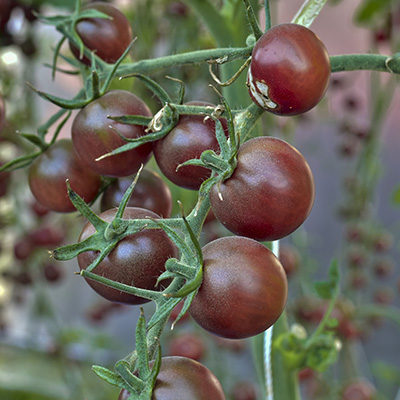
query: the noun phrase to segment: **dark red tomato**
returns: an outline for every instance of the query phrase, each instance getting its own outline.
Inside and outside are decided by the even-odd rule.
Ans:
[[[96,159],[127,143],[111,127],[116,129],[126,138],[136,138],[145,135],[145,127],[120,123],[109,119],[108,116],[138,115],[151,117],[151,111],[144,102],[135,95],[127,91],[121,90],[113,90],[95,100],[79,111],[72,124],[72,141],[79,156],[92,170],[101,175],[117,177],[127,176],[137,172],[141,165],[146,163],[151,156],[152,144],[146,143],[134,149],[97,161]]]
[[[183,166],[177,171],[177,166],[191,159],[198,159],[204,150],[213,150],[218,152],[219,146],[215,132],[215,122],[211,119],[205,120],[205,116],[191,115],[182,115],[176,126],[172,129],[170,133],[162,139],[154,142],[153,147],[154,155],[157,163],[161,171],[170,181],[179,186],[187,189],[198,190],[203,181],[210,177],[211,171],[207,168],[195,166]],[[209,103],[201,102],[191,102],[186,105],[196,105],[216,107]],[[227,127],[225,118],[221,120],[227,132]]]
[[[275,114],[282,115],[294,115],[306,112],[318,104],[329,86],[331,67],[329,56],[325,46],[322,42],[312,31],[305,27],[297,24],[288,23],[275,26],[266,32],[258,41],[253,50],[251,63],[248,72],[248,83],[250,95],[255,103],[261,107]]]
[[[225,396],[221,384],[210,370],[202,364],[194,360],[183,357],[163,357],[160,370],[156,380],[151,400],[177,400],[181,399],[188,400],[225,400]],[[124,389],[119,394],[118,400],[125,400],[129,398],[130,393]]]
[[[58,212],[69,212],[76,211],[68,196],[66,184],[66,179],[68,179],[72,189],[82,197],[87,202],[92,201],[96,196],[101,185],[101,177],[85,166],[77,156],[74,150],[71,140],[67,139],[60,139],[51,146],[34,161],[29,168],[28,176],[30,189],[36,200],[50,210]]]
[[[205,353],[206,347],[204,342],[198,335],[188,332],[187,333],[183,333],[171,339],[168,344],[169,354],[172,356],[179,356],[189,358],[198,361],[202,359]]]
[[[123,13],[113,5],[102,2],[92,2],[81,9],[94,9],[110,16],[112,19],[104,18],[89,18],[80,20],[76,25],[76,31],[85,45],[89,50],[94,51],[97,56],[108,63],[114,63],[120,58],[131,42],[133,38],[132,30],[129,21]],[[75,46],[70,43],[71,52],[79,59],[79,51]],[[84,56],[80,61],[87,65],[91,65],[91,60]]]
[[[351,383],[346,386],[343,391],[341,396],[341,400],[374,400],[376,397],[376,391],[374,387],[370,382],[364,380],[360,380]]]
[[[298,228],[308,216],[313,205],[315,194],[314,179],[310,168],[303,156],[293,147],[285,141],[270,137],[258,137],[244,143],[239,150],[237,166],[232,176],[221,184],[222,201],[218,195],[218,189],[216,184],[210,192],[210,198],[212,209],[217,219],[230,231],[241,236],[245,236],[262,241],[270,241],[279,239],[288,235]]]
[[[230,339],[239,339],[254,336],[264,331],[274,324],[281,314],[285,306],[287,297],[287,280],[285,272],[279,261],[269,249],[257,241],[244,237],[232,236],[218,239],[203,247],[204,269],[203,282],[190,307],[189,312],[193,319],[202,327],[213,334]]]
[[[52,226],[40,226],[29,233],[28,238],[33,244],[36,247],[42,247],[53,248],[57,246],[61,245],[65,238],[65,232],[58,227]]]
[[[140,175],[127,206],[144,208],[154,212],[164,218],[169,218],[172,210],[172,197],[171,192],[168,186],[158,174],[149,170],[143,170]],[[119,179],[114,182],[105,190],[101,200],[101,210],[104,211],[118,206],[120,203],[124,194],[133,181],[134,176]]]
[[[128,236],[121,240],[106,258],[94,269],[94,273],[124,284],[133,285],[139,288],[151,290],[162,290],[166,283],[165,281],[156,287],[157,278],[165,271],[164,263],[170,258],[178,257],[178,249],[162,229],[145,229],[141,232]],[[88,284],[101,296],[111,301],[129,304],[142,304],[148,302],[149,300],[126,293],[89,279],[87,279]],[[125,219],[159,218],[158,215],[148,210],[132,207],[127,207],[123,215]],[[98,257],[98,252],[90,251],[79,254],[77,258],[80,269],[85,269]],[[79,238],[79,243],[96,232],[92,224],[86,223]],[[114,219],[117,209],[115,208],[100,214],[100,218],[108,222]]]

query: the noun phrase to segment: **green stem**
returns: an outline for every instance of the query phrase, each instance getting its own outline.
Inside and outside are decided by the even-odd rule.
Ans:
[[[371,70],[381,72],[391,72],[396,74],[400,74],[400,60],[387,56],[375,54],[350,54],[344,55],[331,56],[331,71],[334,72],[350,71]]]
[[[292,21],[294,23],[309,27],[315,19],[319,14],[324,6],[328,0],[306,0]]]

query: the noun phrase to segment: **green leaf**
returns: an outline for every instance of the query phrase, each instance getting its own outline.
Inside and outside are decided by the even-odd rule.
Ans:
[[[329,269],[329,280],[325,281],[315,282],[314,285],[316,291],[319,297],[323,299],[331,299],[337,294],[339,287],[339,270],[337,260],[333,260]]]
[[[104,367],[94,365],[93,367],[92,365],[92,370],[103,380],[114,386],[122,387],[128,390],[130,389],[128,385],[127,386],[123,378],[112,371]]]
[[[393,0],[367,0],[362,2],[356,11],[355,17],[355,21],[361,24],[370,24],[378,17],[382,14],[389,10]]]
[[[136,345],[136,349],[138,356],[137,360],[137,364],[136,364],[140,379],[144,381],[148,379],[150,373],[149,364],[146,335],[146,323],[143,310],[141,307],[141,313],[137,323],[136,330],[136,340],[135,338]]]

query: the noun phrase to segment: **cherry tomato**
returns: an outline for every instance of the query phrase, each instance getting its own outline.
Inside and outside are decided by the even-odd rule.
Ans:
[[[50,210],[60,212],[69,212],[76,211],[68,196],[66,183],[66,179],[68,179],[72,189],[78,194],[87,202],[92,201],[96,196],[101,185],[101,177],[85,166],[75,153],[71,140],[67,139],[61,139],[57,141],[38,157],[34,161],[29,168],[28,177],[30,190],[37,201]]]
[[[115,63],[122,55],[131,42],[133,38],[132,30],[129,21],[123,13],[113,5],[102,2],[92,2],[81,9],[93,9],[102,12],[112,18],[88,18],[80,20],[76,25],[75,29],[86,47],[92,51],[100,58],[108,63]],[[84,56],[81,60],[79,57],[79,50],[70,42],[70,48],[75,57],[83,63],[87,65],[91,65],[91,60]]]
[[[207,168],[195,166],[182,166],[177,172],[177,166],[191,159],[199,158],[203,151],[211,149],[218,152],[219,146],[215,133],[215,122],[211,119],[205,120],[205,116],[193,115],[181,115],[177,125],[162,139],[154,142],[153,147],[154,155],[157,163],[161,171],[170,181],[179,186],[187,189],[198,190],[203,181],[210,177],[211,171]],[[186,105],[197,105],[215,107],[213,104],[202,102],[191,102]],[[227,127],[225,118],[221,120],[227,132]]]
[[[257,241],[244,237],[233,236],[217,239],[203,247],[204,269],[203,281],[189,309],[189,313],[198,324],[211,333],[230,339],[237,339],[246,338],[261,333],[274,324],[281,314],[285,306],[287,297],[287,280],[285,272],[279,261],[269,249]]]
[[[291,145],[280,139],[269,137],[261,137],[251,139],[242,145],[238,153],[238,164],[232,176],[221,184],[220,191],[222,197],[221,201],[216,184],[210,191],[210,198],[212,209],[217,219],[230,231],[241,236],[245,236],[262,241],[270,241],[279,239],[288,235],[298,228],[308,216],[313,205],[315,194],[314,179],[310,168],[303,156]]]
[[[162,229],[145,229],[138,233],[130,235],[121,240],[111,252],[92,272],[115,281],[145,289],[154,290],[162,290],[167,281],[163,281],[159,286],[155,286],[158,276],[165,271],[164,265],[168,258],[178,257],[178,249]],[[148,302],[148,299],[138,297],[128,293],[120,291],[93,280],[87,279],[88,284],[101,296],[111,301],[129,304],[142,304]],[[124,212],[123,217],[129,219],[159,218],[158,215],[148,210],[134,207],[127,207]],[[78,263],[81,270],[86,268],[97,258],[98,252],[89,251],[77,255]],[[82,241],[93,234],[95,230],[92,224],[86,223],[78,240]],[[113,208],[100,214],[100,218],[108,222],[113,220],[117,209]]]
[[[225,400],[225,396],[220,383],[212,372],[208,368],[196,361],[183,357],[163,357],[160,370],[156,380],[152,396],[152,400],[176,400],[180,399],[191,400]],[[127,390],[123,389],[120,393],[118,400],[125,400],[129,398],[130,394]]]
[[[127,176],[137,172],[141,165],[146,163],[150,157],[152,149],[152,143],[147,143],[129,151],[96,161],[96,159],[127,143],[110,126],[117,130],[124,136],[128,138],[136,138],[145,135],[145,127],[120,123],[110,120],[107,116],[138,115],[151,117],[151,112],[145,103],[132,93],[122,90],[113,90],[90,103],[77,114],[72,125],[72,140],[75,148],[82,161],[94,171],[101,175],[117,177]]]
[[[132,195],[127,206],[144,208],[154,212],[159,215],[165,218],[169,218],[172,210],[172,195],[168,186],[158,174],[149,170],[143,170],[140,174],[139,178],[136,184]],[[133,181],[134,176],[119,179],[114,182],[105,190],[101,200],[101,210],[104,211],[118,206],[120,203],[124,194]]]
[[[253,50],[251,63],[248,72],[248,85],[251,98],[259,106],[275,114],[282,115],[294,115],[306,112],[318,104],[329,87],[331,67],[329,56],[325,46],[319,38],[309,29],[300,25],[288,23],[272,27],[258,40]]]
[[[188,332],[187,333],[183,333],[171,339],[169,343],[168,342],[169,354],[172,356],[179,356],[189,358],[198,361],[202,359],[205,353],[206,347],[204,342],[198,335]]]

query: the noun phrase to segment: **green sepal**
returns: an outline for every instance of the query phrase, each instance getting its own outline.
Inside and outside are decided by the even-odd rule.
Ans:
[[[157,301],[163,295],[157,291],[148,290],[135,287],[129,285],[114,281],[103,276],[101,276],[87,270],[81,270],[80,274],[82,277],[90,279],[121,291],[127,293],[140,297],[142,297],[153,301]]]
[[[40,155],[42,154],[42,150],[37,152],[31,153],[17,158],[8,162],[4,164],[0,167],[0,172],[3,171],[11,171],[29,166],[33,161],[35,159]]]
[[[119,375],[112,371],[104,367],[93,365],[92,369],[96,375],[100,377],[103,380],[110,384],[127,390],[131,390],[130,386],[126,384],[125,380]]]
[[[108,119],[125,124],[135,125],[148,126],[152,119],[153,118],[149,117],[138,115],[127,115],[123,116],[107,116]],[[128,141],[132,141],[136,139],[129,138],[125,138],[124,136],[124,140]]]
[[[114,367],[123,380],[127,386],[124,387],[132,393],[133,390],[139,393],[143,390],[145,386],[145,382],[139,377],[138,377],[131,372],[131,366],[126,360],[121,360],[116,363]]]
[[[189,280],[194,278],[196,274],[196,268],[192,266],[173,258],[171,258],[166,261],[165,266],[166,272],[170,272],[170,273],[182,278],[189,279]]]
[[[188,280],[183,287],[176,292],[174,293],[163,293],[164,297],[180,298],[188,296],[189,294],[193,292],[197,292],[202,283],[203,277],[203,270],[202,265],[197,271],[196,275],[192,280]]]
[[[120,79],[135,77],[141,80],[145,85],[158,99],[162,105],[164,105],[168,103],[172,103],[172,99],[171,98],[165,90],[156,82],[147,76],[139,73],[135,73],[127,75],[121,77]]]
[[[57,70],[57,59],[60,53],[61,49],[62,46],[66,39],[66,38],[64,35],[59,41],[56,46],[54,50],[53,57],[53,61],[51,66],[52,72],[52,80],[56,79],[55,78],[55,74]]]
[[[67,113],[67,110],[63,109],[59,110],[50,117],[45,123],[38,127],[37,132],[39,137],[44,141],[45,136],[48,132],[51,126],[66,113]],[[58,126],[62,126],[62,121]],[[69,119],[70,114],[69,112],[68,117]]]
[[[85,100],[79,99],[72,99],[70,100],[61,98],[44,92],[40,91],[34,87],[34,86],[27,82],[27,85],[41,97],[46,100],[64,109],[72,110],[74,109],[78,109],[82,108],[90,102],[92,100],[84,99]]]
[[[174,329],[175,326],[184,315],[189,309],[191,304],[197,293],[197,290],[188,295],[184,301],[184,304],[180,312],[172,324],[171,329]]]

